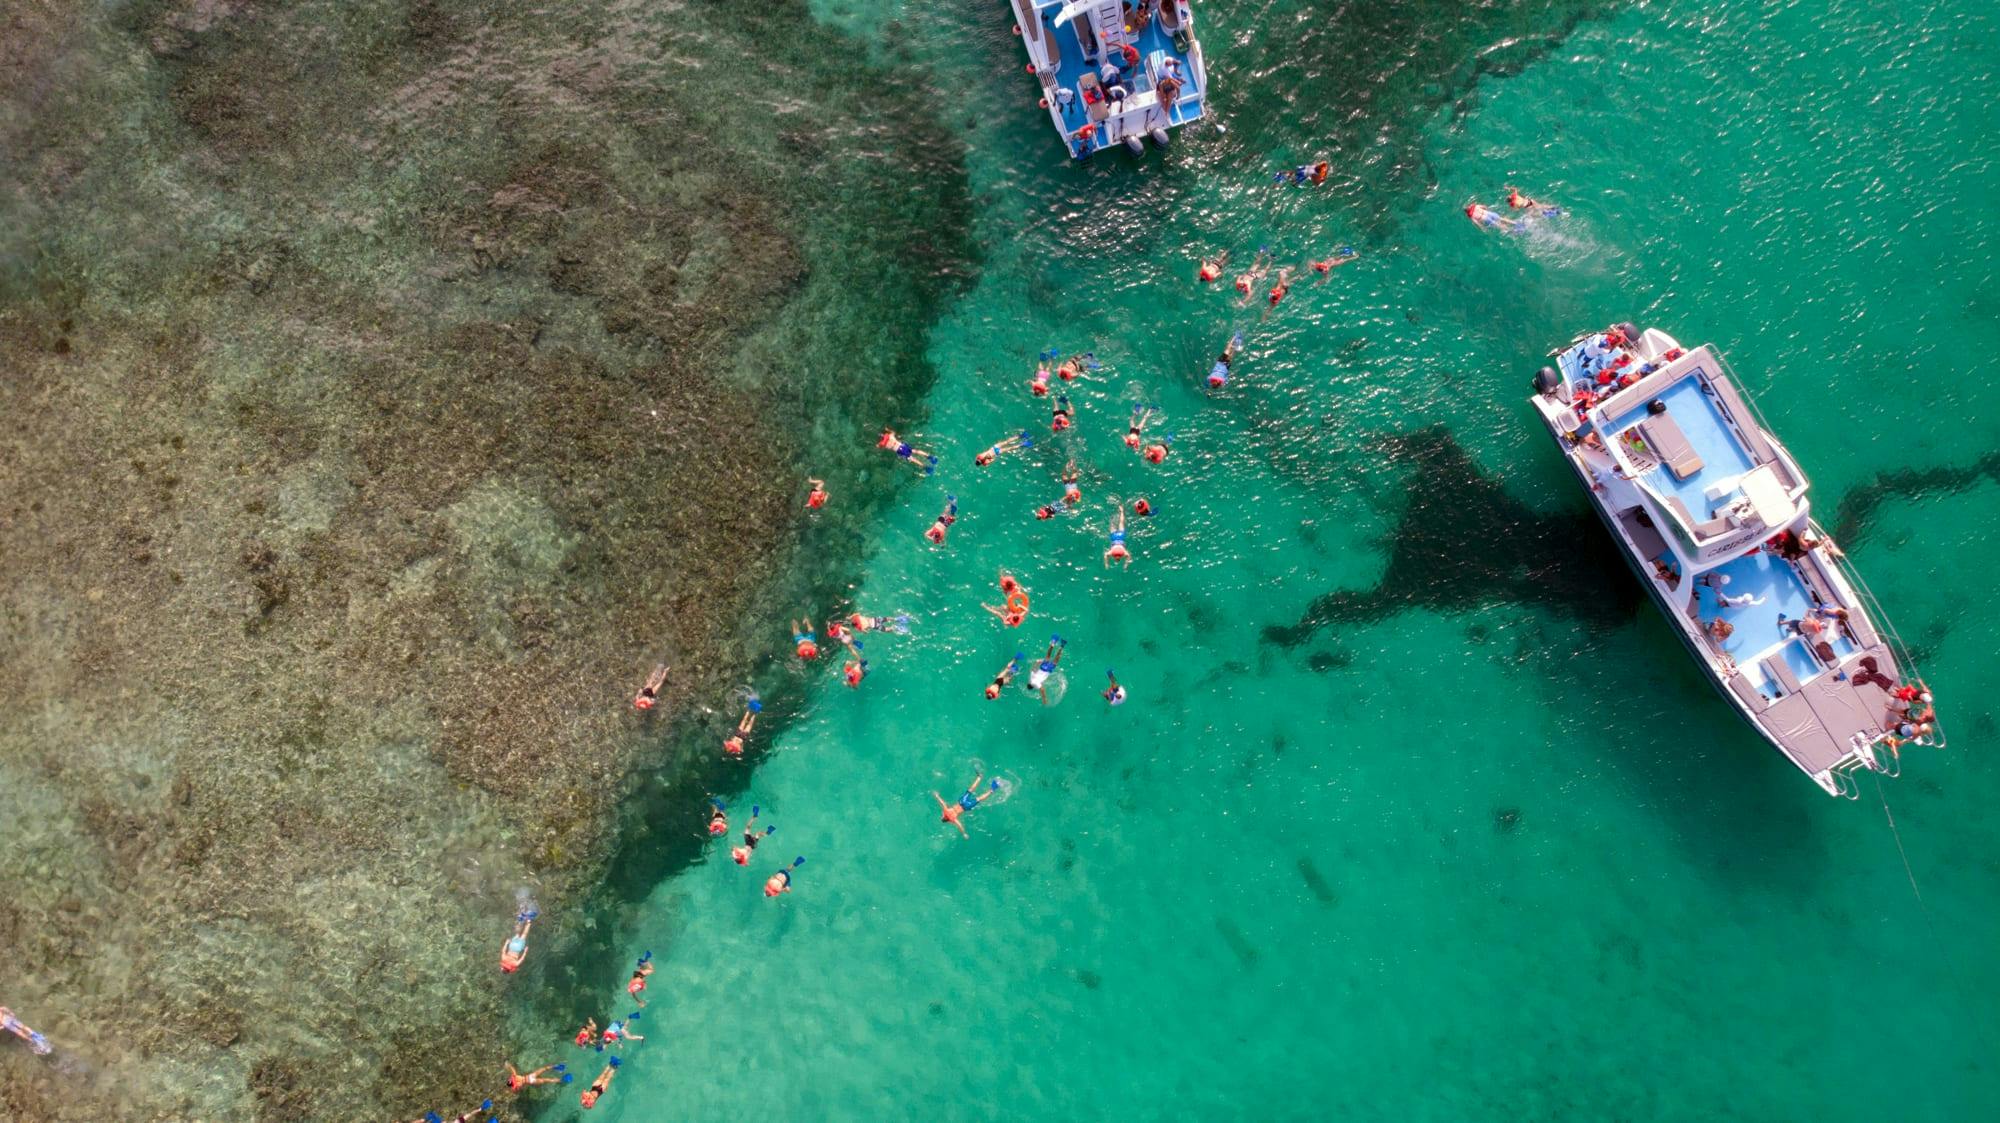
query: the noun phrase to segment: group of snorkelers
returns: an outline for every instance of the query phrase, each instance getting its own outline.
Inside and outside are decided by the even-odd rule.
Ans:
[[[1559,217],[1565,213],[1561,206],[1538,201],[1523,194],[1510,185],[1507,189],[1506,204],[1512,216],[1500,213],[1476,201],[1469,203],[1464,211],[1467,218],[1483,229],[1519,234],[1540,220]]]

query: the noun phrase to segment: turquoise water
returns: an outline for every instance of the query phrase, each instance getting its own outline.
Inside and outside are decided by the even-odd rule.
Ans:
[[[1993,14],[1961,3],[1204,6],[1220,131],[1179,133],[1173,153],[1071,167],[1035,107],[999,6],[820,5],[818,15],[932,71],[966,140],[984,258],[977,281],[931,335],[932,395],[883,420],[945,458],[878,520],[856,607],[915,616],[913,635],[870,638],[871,677],[850,692],[822,665],[816,698],[728,798],[781,828],[746,872],[722,848],[605,920],[658,958],[643,1033],[596,1118],[860,1118],[942,1111],[961,1118],[1490,1119],[1967,1119],[1996,1108],[1996,909],[1992,670],[1991,545],[2000,526],[2000,389],[1978,372],[2000,339],[1993,273],[1996,105]],[[1909,866],[1871,782],[1857,804],[1829,800],[1732,718],[1651,616],[1525,407],[1526,379],[1549,346],[1616,318],[1719,344],[1816,483],[1816,499],[1939,690],[1955,749],[1917,755],[1886,791]],[[1363,256],[1266,319],[1191,281],[1197,254],[1267,244],[1293,262],[1351,242]],[[1095,350],[1107,366],[1077,388],[1078,429],[1060,440],[1024,384],[1045,346]],[[1035,654],[1052,631],[1068,637],[1068,696],[1049,708],[1019,690],[987,703],[979,690],[1016,649]],[[1483,236],[1458,211],[1512,183],[1575,212],[1545,238]],[[930,791],[955,792],[980,767],[1017,781],[1011,799],[969,815],[970,841],[939,823]],[[1118,442],[1130,402],[1158,403],[1175,453],[1148,468]],[[1145,494],[1160,513],[1133,523],[1130,570],[1100,564],[1110,500]],[[1005,566],[1034,591],[1034,616],[1013,632],[979,609]],[[1323,190],[1272,189],[1267,171],[1326,152],[1340,167]],[[1083,468],[1081,514],[1037,522],[1068,455]],[[1250,340],[1225,393],[1199,388],[1213,351],[1239,326]],[[1038,448],[977,470],[974,451],[1025,427]],[[794,894],[774,903],[756,888],[772,867],[804,854]],[[920,539],[948,491],[963,505],[946,548]],[[886,464],[833,490],[879,496],[895,475]],[[1132,692],[1117,710],[1096,697],[1108,666]],[[563,1047],[582,1084],[598,1058]],[[631,1008],[612,985],[593,1014]]]

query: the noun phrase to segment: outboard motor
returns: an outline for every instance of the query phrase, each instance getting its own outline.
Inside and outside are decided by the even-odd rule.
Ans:
[[[1562,383],[1561,374],[1554,368],[1545,366],[1539,369],[1534,377],[1533,384],[1537,392],[1545,396],[1555,396]]]
[[[1136,155],[1142,155],[1144,151],[1144,143],[1137,134],[1128,134],[1123,138],[1123,142],[1130,152]]]
[[[1640,332],[1631,322],[1621,322],[1613,326],[1626,338],[1628,346],[1636,348],[1639,341]]]
[[[1149,134],[1154,143],[1162,149],[1168,147],[1169,141],[1169,135],[1167,130],[1163,127],[1155,127]]]

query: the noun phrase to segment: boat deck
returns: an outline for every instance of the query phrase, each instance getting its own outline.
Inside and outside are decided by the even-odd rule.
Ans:
[[[1138,118],[1127,118],[1126,132],[1181,125],[1203,116],[1203,91],[1188,56],[1155,16],[1130,40],[1141,56],[1136,67],[1120,67],[1131,97],[1113,107]],[[1051,107],[1062,123],[1066,139],[1075,145],[1074,134],[1093,119],[1083,96],[1082,84],[1093,83],[1104,58],[1097,49],[1086,50],[1079,33],[1082,16],[1056,25],[1053,21],[1064,7],[1062,0],[1037,0],[1035,8],[1046,29],[1057,60],[1050,97]],[[1161,107],[1154,89],[1168,59],[1177,64],[1183,85],[1174,105]],[[1117,142],[1119,130],[1101,130],[1092,142],[1091,152]]]
[[[1782,688],[1773,686],[1775,668],[1765,670],[1767,660],[1781,659],[1792,676],[1804,684],[1826,670],[1803,639],[1781,625],[1781,619],[1800,620],[1815,606],[1809,589],[1792,564],[1764,551],[1717,566],[1707,573],[1731,578],[1724,591],[1733,596],[1750,594],[1762,603],[1731,608],[1721,606],[1716,589],[1697,582],[1693,600],[1700,620],[1722,618],[1736,629],[1719,647],[1758,680],[1766,699],[1778,696]],[[1830,637],[1829,641],[1837,656],[1843,657],[1857,649],[1845,636]]]
[[[1664,497],[1678,498],[1700,523],[1712,517],[1715,503],[1706,493],[1719,488],[1724,495],[1733,490],[1732,483],[1757,464],[1740,441],[1698,376],[1691,375],[1674,382],[1665,390],[1608,423],[1608,437],[1620,436],[1650,419],[1646,407],[1652,400],[1665,403],[1666,417],[1671,419],[1701,462],[1701,468],[1683,479],[1665,464],[1646,474],[1646,483]]]

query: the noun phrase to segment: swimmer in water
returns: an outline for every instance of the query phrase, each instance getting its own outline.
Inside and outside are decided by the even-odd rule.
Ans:
[[[627,987],[628,993],[642,1009],[645,1003],[641,995],[646,988],[648,978],[654,971],[651,951],[646,951],[637,961]],[[721,803],[717,800],[717,813],[721,813]],[[726,832],[727,826],[725,818],[723,826]],[[711,833],[720,833],[714,831],[711,822]]]
[[[1107,677],[1110,684],[1102,693],[1108,704],[1112,706],[1123,705],[1127,698],[1125,690],[1117,680],[1113,670],[1107,668]]]
[[[966,813],[975,809],[999,790],[999,781],[994,779],[984,791],[979,790],[983,778],[983,771],[978,773],[955,803],[947,802],[935,789],[932,794],[941,807],[941,820],[957,828],[962,836],[969,839],[969,835],[962,820]]]
[[[575,1044],[580,1047],[590,1047],[597,1041],[598,1027],[593,1017],[588,1018],[575,1037]]]
[[[732,860],[740,866],[747,866],[757,846],[775,830],[774,826],[764,828],[761,832],[756,829],[757,821],[761,808],[754,804],[752,814],[744,830],[741,843],[730,851]]]
[[[843,680],[850,689],[857,688],[867,673],[869,663],[861,654],[861,645],[858,641],[848,645],[853,657],[843,664]]]
[[[1500,215],[1484,205],[1475,202],[1467,206],[1464,212],[1469,219],[1482,228],[1513,232],[1517,230],[1519,225],[1517,220]]]
[[[795,647],[795,655],[802,660],[812,660],[819,656],[816,633],[813,629],[809,616],[788,621]]]
[[[1059,379],[1065,382],[1071,382],[1077,380],[1085,369],[1093,371],[1100,369],[1101,365],[1095,358],[1094,352],[1086,352],[1070,356],[1057,367],[1056,374]]]
[[[725,803],[721,800],[711,798],[711,813],[708,820],[707,827],[708,834],[712,836],[720,836],[728,833],[728,821]]]
[[[975,455],[975,464],[982,467],[991,465],[998,456],[1033,447],[1033,440],[1029,432],[1023,431],[1017,435],[1005,439]]]
[[[1116,560],[1129,567],[1131,556],[1126,545],[1126,536],[1124,510],[1122,505],[1114,509],[1108,530],[1109,546],[1103,553],[1103,563],[1107,568],[1111,561]]]
[[[878,448],[890,450],[902,461],[919,470],[927,476],[934,472],[938,459],[935,455],[924,450],[918,449],[901,440],[893,430],[885,429],[878,439]]]
[[[617,1069],[622,1062],[618,1057],[611,1057],[604,1069],[581,1096],[581,1106],[586,1109],[594,1108],[600,1097],[607,1092]]]
[[[504,942],[500,955],[500,967],[503,972],[512,973],[518,970],[527,953],[527,940],[532,924],[538,913],[532,909],[517,915],[515,932]]]
[[[947,495],[947,505],[923,536],[934,545],[944,544],[948,530],[957,518],[957,502],[954,495]]]
[[[1238,303],[1247,303],[1253,294],[1254,289],[1268,272],[1271,261],[1268,247],[1260,247],[1250,270],[1236,277],[1234,284],[1241,299]]]
[[[1073,422],[1073,412],[1067,395],[1059,394],[1056,399],[1052,414],[1052,432],[1062,432],[1070,428]]]
[[[1138,497],[1133,503],[1133,513],[1140,517],[1151,517],[1155,510],[1145,497]]]
[[[1342,246],[1330,257],[1309,262],[1313,271],[1320,276],[1320,283],[1324,283],[1334,268],[1350,263],[1358,259],[1358,252],[1352,246]]]
[[[768,878],[764,885],[764,895],[768,898],[774,898],[784,893],[790,893],[792,886],[792,870],[802,865],[806,859],[802,856],[795,858],[789,867],[781,868]]]
[[[1243,337],[1241,332],[1236,332],[1218,357],[1207,377],[1207,383],[1210,389],[1220,389],[1225,385],[1231,373],[1233,358],[1243,345]]]
[[[1269,292],[1267,314],[1280,303],[1288,293],[1291,275],[1294,271],[1294,267],[1288,266],[1280,270],[1274,286]]]
[[[1081,477],[1076,462],[1072,457],[1066,464],[1061,480],[1064,486],[1064,494],[1062,502],[1072,510],[1081,504],[1082,498],[1079,482]]]
[[[1021,660],[1025,657],[1024,652],[1016,652],[1013,658],[1000,670],[984,690],[984,696],[989,700],[997,700],[1005,688],[1010,685],[1018,671]]]
[[[1173,439],[1172,435],[1167,435],[1144,446],[1141,450],[1141,456],[1147,463],[1157,465],[1161,463],[1167,458],[1170,445]]]
[[[1507,203],[1510,209],[1529,212],[1530,216],[1553,217],[1560,216],[1564,212],[1560,206],[1541,203],[1522,194],[1512,186],[1507,186]]]
[[[890,631],[905,635],[909,634],[909,625],[911,618],[907,613],[899,613],[892,617],[880,616],[870,616],[854,612],[847,619],[848,625],[858,632]]]
[[[1047,680],[1056,673],[1059,664],[1066,650],[1066,640],[1058,635],[1053,635],[1044,656],[1030,673],[1028,681],[1028,688],[1037,692],[1045,705],[1051,704],[1046,687]]]
[[[1154,406],[1135,404],[1124,441],[1127,447],[1136,451],[1142,447],[1145,426],[1158,414]]]
[[[1198,280],[1203,283],[1212,283],[1219,279],[1228,262],[1229,251],[1225,250],[1214,257],[1205,259],[1201,262],[1198,272]]]
[[[42,1033],[30,1028],[20,1021],[10,1009],[0,1005],[0,1030],[11,1034],[28,1043],[33,1053],[37,1055],[48,1055],[54,1050]]]
[[[999,576],[999,586],[1004,598],[1005,608],[982,604],[983,608],[1001,618],[1004,624],[1009,627],[1019,626],[1026,619],[1030,605],[1030,599],[1027,592],[1012,575],[1003,569]]]
[[[651,710],[657,704],[659,690],[663,687],[670,668],[665,664],[658,664],[652,671],[633,701],[634,707],[641,711]]]
[[[507,1087],[508,1092],[517,1092],[524,1088],[546,1083],[550,1084],[562,1082],[562,1076],[544,1076],[551,1071],[560,1074],[566,1068],[564,1064],[559,1063],[546,1066],[525,1074],[521,1073],[509,1062],[506,1067],[508,1072]]]
[[[761,700],[753,691],[745,700],[745,710],[736,727],[735,733],[726,739],[723,745],[726,755],[741,756],[744,751],[744,739],[753,729],[757,717],[761,712]]]
[[[809,478],[810,490],[806,502],[808,509],[816,510],[824,507],[829,497],[828,493],[825,489],[823,480],[815,478]]]
[[[624,1042],[642,1042],[645,1038],[632,1031],[627,1021],[614,1020],[605,1027],[598,1050],[602,1051],[606,1045],[615,1047]],[[634,1011],[627,1019],[637,1019],[642,1015]]]

